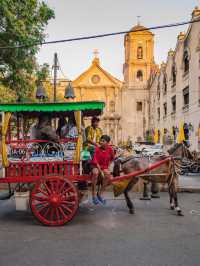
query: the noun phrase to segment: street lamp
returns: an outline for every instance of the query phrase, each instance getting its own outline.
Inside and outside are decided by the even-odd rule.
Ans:
[[[38,86],[37,87],[36,94],[36,98],[42,101],[43,100],[46,98],[47,98],[47,96],[44,88],[41,82],[40,82]]]
[[[65,89],[65,93],[64,98],[69,99],[74,99],[76,97],[75,94],[74,89],[71,84],[71,82],[69,82]]]

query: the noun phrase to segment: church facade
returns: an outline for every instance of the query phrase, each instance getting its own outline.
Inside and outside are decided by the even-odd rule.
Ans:
[[[96,52],[93,60],[89,68],[78,76],[72,83],[76,97],[73,101],[90,101],[95,100],[104,101],[106,105],[103,116],[101,118],[101,128],[103,129],[104,133],[110,135],[113,142],[115,144],[129,140],[135,141],[144,139],[145,132],[148,127],[148,115],[149,109],[148,105],[149,93],[147,89],[147,82],[153,67],[154,67],[154,35],[144,27],[139,24],[131,29],[129,33],[125,35],[124,42],[125,59],[123,67],[124,80],[121,81],[106,71],[101,65],[100,59],[97,52]],[[64,97],[64,89],[69,81],[62,80],[58,84],[58,91],[61,99]],[[86,124],[90,123],[86,120]]]

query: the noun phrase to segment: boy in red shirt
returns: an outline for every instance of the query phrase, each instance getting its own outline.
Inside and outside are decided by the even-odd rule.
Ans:
[[[114,152],[112,148],[109,144],[111,138],[107,135],[103,135],[100,139],[100,146],[95,147],[94,156],[92,160],[92,199],[94,204],[96,205],[100,203],[105,204],[106,202],[102,195],[107,184],[109,180],[110,175],[109,168],[110,164],[114,158]],[[103,183],[100,188],[100,192],[96,193],[96,187],[98,179],[98,178],[101,174],[102,180],[103,178]]]

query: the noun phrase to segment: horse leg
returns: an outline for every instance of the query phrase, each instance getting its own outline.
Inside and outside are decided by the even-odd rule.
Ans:
[[[135,212],[134,206],[129,196],[129,193],[128,193],[138,181],[140,179],[136,178],[133,178],[133,180],[131,180],[124,191],[124,194],[127,206],[129,208],[129,212],[130,214],[134,214]]]
[[[175,210],[177,211],[177,215],[179,216],[183,216],[182,211],[178,204],[177,187],[176,189],[176,186],[175,181],[173,181],[171,185],[171,189],[172,193],[175,206]]]
[[[151,198],[160,198],[159,191],[159,187],[158,183],[154,182],[151,182]]]
[[[173,210],[174,210],[175,206],[174,208],[173,194],[173,192],[171,188],[171,187],[170,185],[168,189],[170,201],[170,209]]]
[[[125,189],[124,194],[127,206],[129,208],[129,212],[130,214],[134,214],[135,213],[134,206],[129,196],[127,189]]]
[[[177,215],[179,216],[183,216],[182,210],[181,209],[178,204],[178,199],[177,192],[175,188],[175,186],[173,190],[174,190],[174,196],[175,210],[177,211]]]

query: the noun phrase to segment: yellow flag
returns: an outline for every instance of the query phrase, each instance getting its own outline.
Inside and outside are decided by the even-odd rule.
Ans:
[[[185,141],[185,136],[184,131],[183,124],[182,122],[179,129],[178,142],[179,143],[183,143],[181,142]]]
[[[156,127],[154,134],[154,143],[157,144],[159,139],[158,133],[158,129]]]

